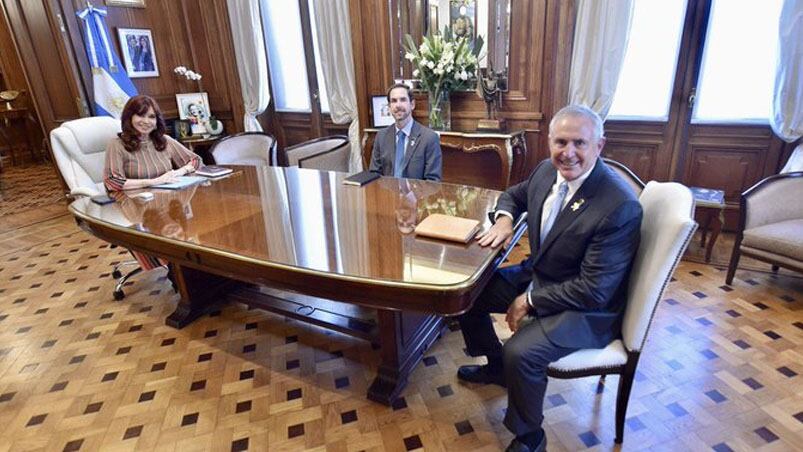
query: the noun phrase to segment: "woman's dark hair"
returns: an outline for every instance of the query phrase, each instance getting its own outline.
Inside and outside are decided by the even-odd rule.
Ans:
[[[166,141],[165,136],[166,128],[164,119],[161,111],[155,100],[149,96],[145,95],[137,95],[129,99],[124,108],[121,117],[122,132],[118,134],[124,145],[125,149],[129,152],[133,152],[139,149],[140,141],[139,133],[134,128],[132,122],[133,115],[144,116],[151,107],[156,115],[156,125],[154,129],[149,135],[157,151],[163,151],[166,147]]]

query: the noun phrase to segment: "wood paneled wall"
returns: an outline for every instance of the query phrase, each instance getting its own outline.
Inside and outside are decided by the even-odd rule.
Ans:
[[[155,97],[167,118],[178,117],[175,94],[204,91],[208,93],[212,114],[224,122],[227,132],[231,133],[243,130],[243,103],[236,65],[226,0],[147,0],[145,8],[105,6],[101,0],[94,0],[95,6],[107,8],[106,21],[115,50],[120,54],[121,50],[117,35],[117,28],[146,28],[152,31],[154,49],[160,76],[132,79],[139,92]],[[81,0],[1,0],[9,12],[9,17],[36,98],[39,110],[48,131],[66,120],[88,115],[93,95],[90,69],[84,46],[84,27],[74,13],[86,7],[86,2]],[[173,68],[180,65],[190,68],[203,75],[201,81],[190,81],[173,73]]]
[[[575,1],[539,0],[512,0],[511,5],[511,27],[509,91],[503,95],[503,105],[498,117],[505,118],[510,131],[524,129],[545,132],[547,127],[543,120],[565,104],[568,90],[568,75],[575,6]],[[360,123],[363,128],[371,126],[370,107],[370,96],[384,94],[387,87],[393,83],[389,5],[387,1],[367,0],[350,0],[351,26],[357,83],[357,94],[360,111]],[[484,118],[486,113],[485,103],[474,92],[460,92],[452,95],[452,130],[475,131],[478,120]],[[532,166],[547,155],[545,133],[531,133],[528,139]],[[424,95],[416,95],[415,117],[426,123],[427,101]]]
[[[30,119],[37,122],[37,126],[29,129],[36,132],[30,143],[41,144],[43,136],[36,113],[30,87],[27,82],[21,60],[11,30],[3,4],[0,2],[0,77],[2,77],[2,84],[0,84],[0,90],[11,90],[24,91],[24,93],[13,103],[15,107],[26,107],[32,114]],[[5,146],[1,142],[0,146]],[[4,106],[3,102],[0,107]]]

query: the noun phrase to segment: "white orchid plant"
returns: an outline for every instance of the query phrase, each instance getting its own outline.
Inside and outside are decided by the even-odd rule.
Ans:
[[[445,27],[442,32],[429,33],[423,39],[421,44],[417,46],[410,35],[405,35],[405,58],[411,62],[414,67],[412,76],[420,80],[420,87],[430,93],[437,100],[443,91],[450,92],[457,90],[473,89],[476,79],[478,59],[483,46],[483,39],[480,35],[475,38],[456,36],[449,27]],[[435,118],[430,117],[431,123]]]
[[[189,80],[199,80],[202,78],[201,74],[193,71],[183,66],[178,66],[174,68],[173,72],[184,77]]]

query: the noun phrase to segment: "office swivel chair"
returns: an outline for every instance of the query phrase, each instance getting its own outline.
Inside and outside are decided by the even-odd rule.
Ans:
[[[74,198],[106,193],[103,183],[103,172],[105,160],[105,151],[107,143],[118,135],[121,130],[120,120],[109,117],[88,117],[65,122],[50,133],[50,142],[54,160],[61,178],[68,191],[67,197]],[[122,300],[125,295],[122,288],[129,279],[142,271],[134,259],[116,264],[111,275],[117,280],[113,295],[116,300]],[[120,268],[132,265],[138,266],[124,275]]]

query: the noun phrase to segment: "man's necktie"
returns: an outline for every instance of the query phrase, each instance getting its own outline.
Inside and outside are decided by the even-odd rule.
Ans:
[[[545,239],[553,225],[555,220],[562,208],[564,200],[568,192],[568,185],[566,180],[559,185],[558,192],[551,206],[550,212],[541,229],[540,240],[539,244],[543,244]]]
[[[393,173],[394,177],[401,178],[402,176],[402,166],[405,150],[405,135],[403,131],[397,131],[396,142],[395,158],[393,168]]]

